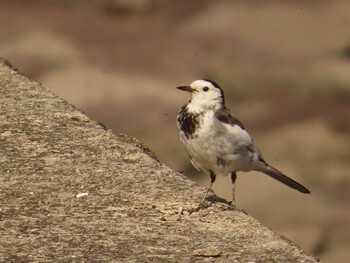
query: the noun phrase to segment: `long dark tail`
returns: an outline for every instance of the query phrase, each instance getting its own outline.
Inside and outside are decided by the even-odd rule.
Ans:
[[[263,167],[259,167],[258,171],[260,171],[280,182],[286,185],[303,193],[305,193],[309,194],[310,192],[308,189],[299,183],[288,177],[278,170],[274,168],[266,163],[263,163],[265,164],[261,166]]]

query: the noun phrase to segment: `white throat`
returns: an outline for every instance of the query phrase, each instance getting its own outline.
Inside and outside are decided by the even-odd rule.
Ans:
[[[192,97],[190,103],[188,104],[188,108],[190,111],[199,113],[202,112],[209,110],[213,110],[215,111],[220,109],[224,107],[221,97],[212,97],[208,98],[208,97],[203,98],[202,96],[196,96],[197,94],[193,96]]]

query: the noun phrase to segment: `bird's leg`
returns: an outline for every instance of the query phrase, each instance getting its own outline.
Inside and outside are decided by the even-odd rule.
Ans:
[[[237,176],[236,177],[236,172],[232,172],[231,174],[232,188],[232,206],[235,206],[235,183]]]
[[[216,176],[213,171],[210,171],[210,174],[211,182],[203,198],[199,204],[198,206],[200,206],[204,201],[207,196],[207,195],[209,192],[212,186],[216,179]]]

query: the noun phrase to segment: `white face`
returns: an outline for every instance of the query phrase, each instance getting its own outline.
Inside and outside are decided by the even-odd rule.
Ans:
[[[197,107],[218,109],[222,107],[224,103],[223,94],[221,89],[213,85],[210,81],[202,80],[197,80],[193,82],[188,86],[179,87],[179,89],[190,92],[192,97],[191,102],[192,105]]]

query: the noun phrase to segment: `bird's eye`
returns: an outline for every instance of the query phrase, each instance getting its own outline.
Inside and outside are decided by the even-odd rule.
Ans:
[[[208,91],[210,89],[207,87],[203,87],[202,91],[203,90],[204,91]]]

